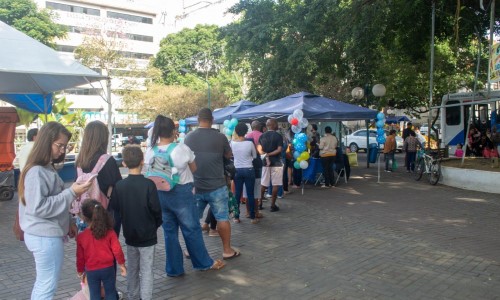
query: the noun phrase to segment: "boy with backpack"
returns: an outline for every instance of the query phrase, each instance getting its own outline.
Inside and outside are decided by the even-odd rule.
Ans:
[[[162,223],[162,214],[155,183],[151,180],[144,177],[141,173],[142,168],[144,164],[144,155],[139,146],[127,145],[122,151],[123,163],[129,170],[128,177],[118,182],[112,192],[110,206],[120,214],[122,221],[123,233],[127,247],[128,272],[127,281],[128,299],[152,299],[153,283],[153,266],[155,247],[157,243],[157,229]]]

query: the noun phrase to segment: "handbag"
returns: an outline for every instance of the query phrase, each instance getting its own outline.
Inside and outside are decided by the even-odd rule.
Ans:
[[[16,211],[15,219],[13,227],[13,231],[15,236],[17,240],[22,241],[24,241],[24,231],[21,229],[19,219],[19,210]]]

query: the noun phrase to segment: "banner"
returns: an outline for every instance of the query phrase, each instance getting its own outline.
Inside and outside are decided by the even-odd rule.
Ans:
[[[500,43],[495,43],[497,44],[492,45],[492,50],[490,64],[490,83],[500,82]]]

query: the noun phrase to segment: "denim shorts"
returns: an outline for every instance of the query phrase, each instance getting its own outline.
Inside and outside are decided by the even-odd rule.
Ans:
[[[228,190],[227,186],[223,186],[211,192],[203,193],[199,193],[195,194],[195,198],[197,205],[199,213],[200,220],[208,203],[211,209],[214,216],[217,221],[229,221],[229,209],[228,205],[229,199],[228,194]]]

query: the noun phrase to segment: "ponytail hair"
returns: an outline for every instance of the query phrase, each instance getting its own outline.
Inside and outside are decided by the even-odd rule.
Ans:
[[[90,229],[94,238],[98,240],[104,238],[109,230],[113,228],[113,221],[108,213],[104,208],[101,203],[93,199],[89,199],[84,202],[81,209],[83,215],[87,221],[90,221]]]
[[[159,138],[170,138],[174,135],[175,125],[174,121],[170,118],[166,117],[162,115],[158,115],[155,120],[154,123],[153,131],[151,139],[151,147],[154,147],[157,143]]]

